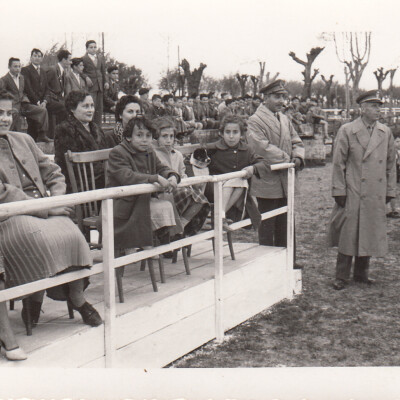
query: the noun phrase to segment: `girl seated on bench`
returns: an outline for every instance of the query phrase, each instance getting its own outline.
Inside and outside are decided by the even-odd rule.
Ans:
[[[210,175],[215,175],[244,170],[247,172],[245,178],[235,178],[225,181],[223,185],[223,215],[225,228],[232,221],[226,220],[226,213],[234,206],[243,211],[247,192],[249,186],[248,180],[254,174],[258,174],[266,165],[262,157],[258,156],[248,145],[243,138],[245,131],[245,125],[244,121],[241,117],[233,115],[228,115],[221,121],[220,130],[221,139],[216,142],[207,144],[206,148],[211,161],[209,167]]]
[[[123,141],[110,152],[107,172],[108,178],[108,187],[152,183],[159,185],[167,192],[171,192],[176,188],[180,178],[179,174],[160,162],[152,147],[152,133],[153,129],[150,122],[140,114],[129,121],[123,132]],[[114,201],[114,216],[115,248],[129,254],[133,252],[138,248],[146,249],[153,246],[153,232],[157,235],[162,244],[169,243],[169,233],[176,225],[174,209],[170,201],[160,199],[158,193],[149,193],[121,198]]]
[[[210,205],[203,193],[189,186],[174,189],[172,193],[175,205],[179,214],[184,229],[184,233],[189,236],[195,234],[201,229],[210,210]],[[183,178],[187,178],[183,154],[174,148],[177,131],[174,120],[170,117],[161,117],[154,120],[153,124],[157,141],[154,142],[153,147],[160,161],[175,171]]]

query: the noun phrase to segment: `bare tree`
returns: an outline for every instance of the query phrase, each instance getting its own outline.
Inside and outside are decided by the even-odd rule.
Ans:
[[[394,76],[396,72],[398,67],[394,68],[389,70],[390,76],[389,74],[390,79],[389,90],[390,104],[390,108],[394,107],[393,106],[393,82]]]
[[[280,73],[278,72],[273,76],[271,78],[270,72],[267,72],[265,76],[266,80],[265,84],[267,85],[268,84],[271,82],[275,81],[278,77]]]
[[[371,48],[371,32],[359,33],[345,32],[341,34],[343,39],[342,48],[342,56],[339,55],[337,36],[334,33],[333,37],[335,44],[336,53],[339,61],[347,66],[352,85],[352,100],[353,104],[359,93],[359,84],[363,73],[369,61]],[[346,50],[350,54],[346,58]]]
[[[307,61],[302,60],[298,58],[294,52],[290,52],[289,55],[294,61],[304,66],[304,71],[302,71],[304,78],[304,86],[302,96],[305,97],[311,97],[311,88],[312,82],[317,75],[319,71],[318,69],[314,69],[314,71],[312,74],[311,69],[312,65],[317,57],[324,49],[324,47],[316,47],[311,49],[309,53],[307,53]]]
[[[199,68],[195,68],[191,73],[190,69],[190,65],[189,62],[185,59],[183,59],[180,65],[182,67],[187,84],[188,92],[189,95],[196,94],[198,94],[200,85],[201,78],[204,70],[207,66],[206,64],[200,63],[200,64]]]
[[[321,75],[321,78],[325,85],[324,90],[324,96],[326,97],[327,101],[327,105],[330,109],[332,106],[331,89],[334,75],[332,74],[329,79],[327,79],[323,76],[325,75]]]
[[[253,95],[256,96],[258,91],[258,88],[259,78],[255,77],[257,76],[251,75],[250,78],[253,84]]]
[[[236,77],[240,85],[241,91],[241,96],[244,96],[246,93],[246,83],[249,76],[246,74],[239,75],[237,72]]]
[[[389,73],[389,70],[385,72],[384,71],[383,67],[378,68],[373,72],[377,80],[378,86],[378,92],[379,90],[382,94],[382,86],[383,82],[386,78]]]
[[[260,60],[259,64],[260,66],[259,83],[259,84],[260,89],[263,85],[263,82],[265,70],[265,62],[261,62]]]

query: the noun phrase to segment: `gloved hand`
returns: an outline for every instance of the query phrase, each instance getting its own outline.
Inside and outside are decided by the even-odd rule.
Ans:
[[[346,203],[346,197],[348,196],[334,196],[335,201],[340,207],[344,208]]]
[[[303,166],[303,162],[300,158],[296,157],[291,159],[291,163],[294,163],[295,165],[295,171],[297,171],[301,170]]]
[[[392,199],[395,197],[386,196],[386,204],[388,204],[391,200]]]

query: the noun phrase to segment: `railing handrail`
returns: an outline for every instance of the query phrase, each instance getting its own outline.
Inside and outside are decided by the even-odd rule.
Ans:
[[[65,206],[72,206],[88,202],[120,198],[128,196],[137,195],[162,191],[162,188],[154,184],[137,184],[135,185],[121,186],[103,189],[99,189],[78,193],[69,194],[38,199],[26,200],[0,204],[0,218],[7,217],[45,210],[56,207]],[[213,183],[235,178],[242,178],[247,174],[244,170],[230,173],[218,175],[213,175],[185,178],[179,183],[178,187],[182,187],[209,182]],[[287,163],[282,164],[276,164],[271,166],[271,170],[284,169],[290,168],[293,164]]]

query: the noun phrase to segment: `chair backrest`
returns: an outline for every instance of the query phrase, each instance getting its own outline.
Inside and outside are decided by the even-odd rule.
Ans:
[[[95,163],[102,162],[103,164],[105,180],[107,179],[106,169],[107,170],[109,155],[112,149],[107,149],[85,152],[74,152],[68,151],[65,154],[67,169],[73,193],[83,192],[96,189],[94,166]],[[82,204],[81,207],[76,207],[79,227],[82,228],[82,218],[93,217],[99,215],[99,207],[97,202],[87,202],[89,203]],[[104,184],[108,184],[106,180]]]

